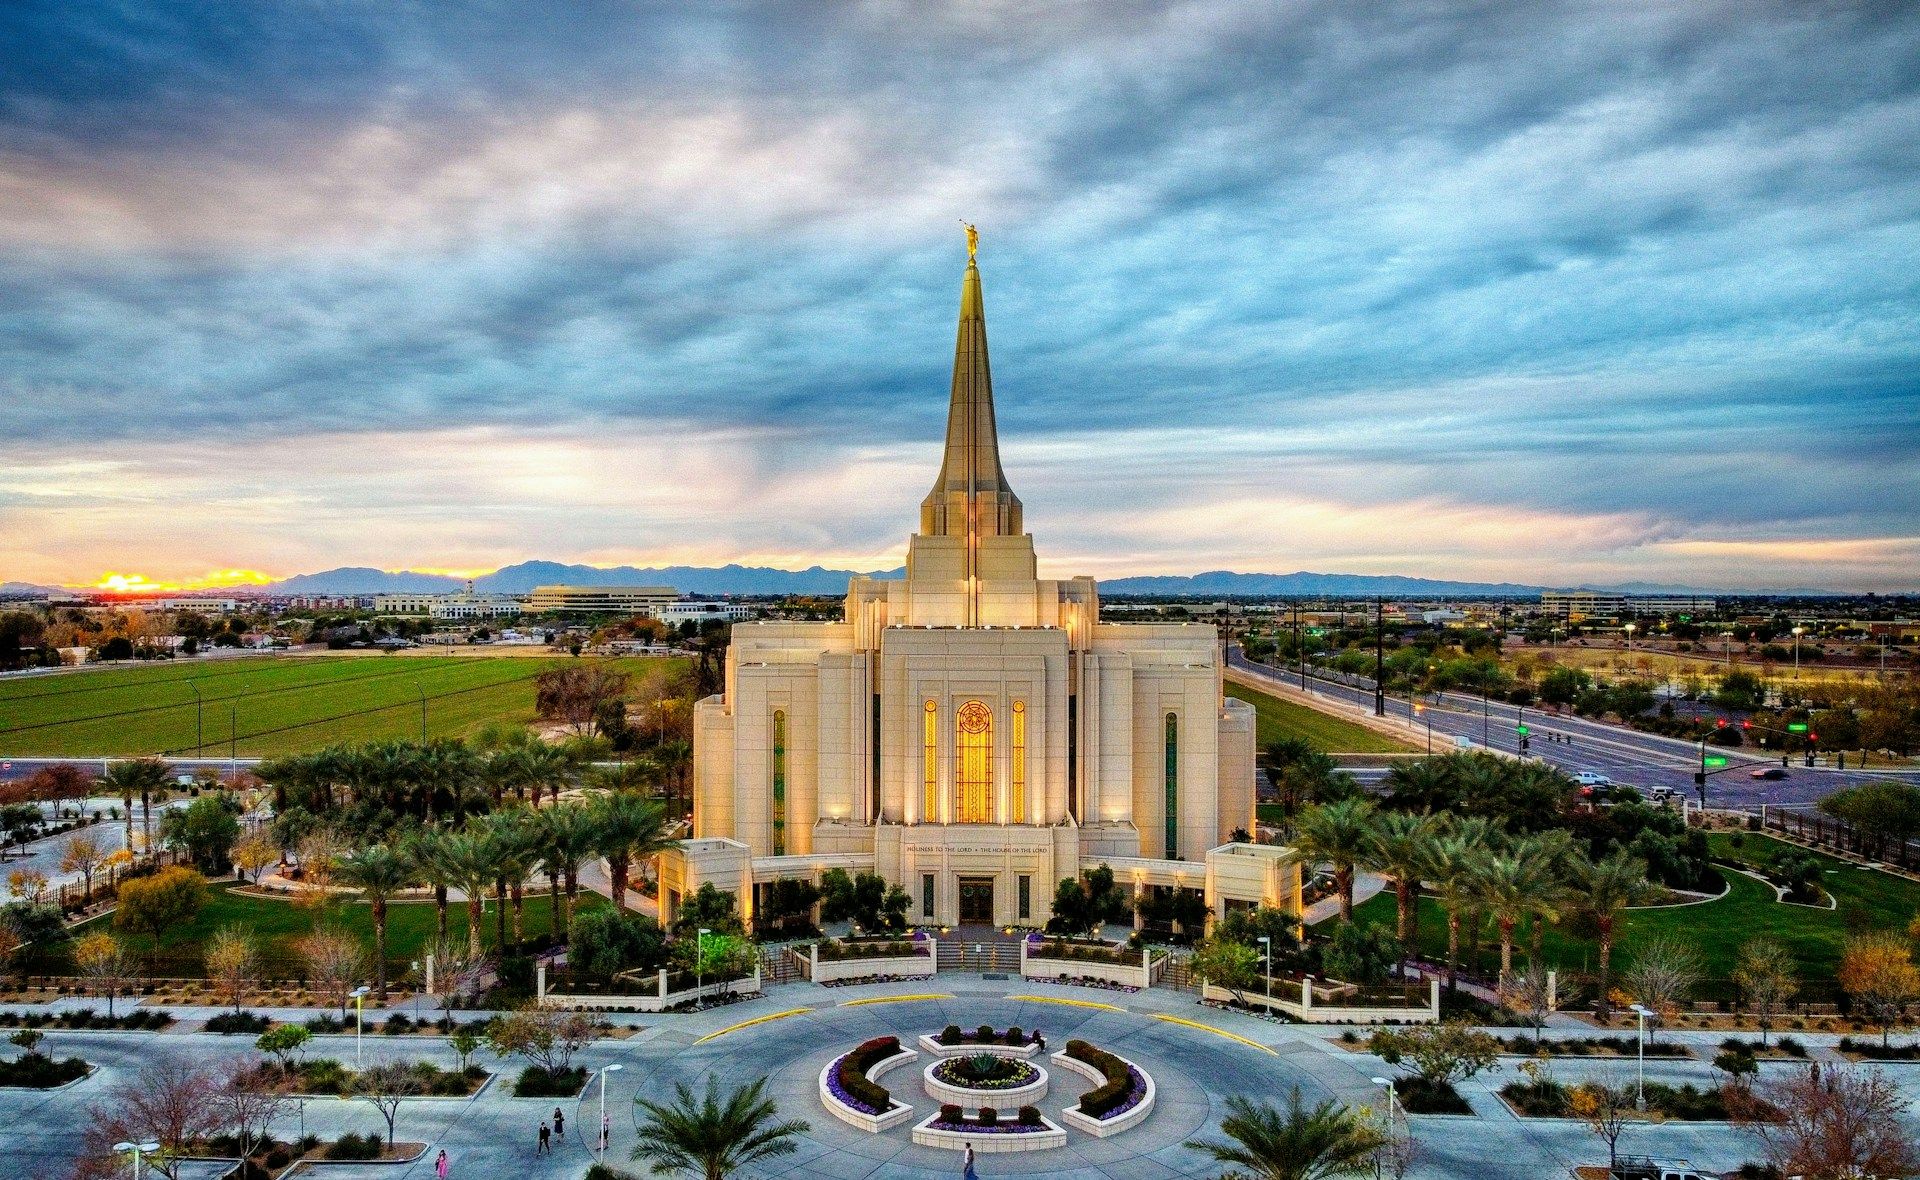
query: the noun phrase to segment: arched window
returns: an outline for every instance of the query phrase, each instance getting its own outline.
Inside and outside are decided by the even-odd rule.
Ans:
[[[772,834],[771,838],[772,856],[785,856],[786,805],[786,713],[777,709],[772,716],[772,761],[771,782]]]
[[[1169,711],[1165,718],[1165,767],[1164,774],[1166,859],[1179,859],[1178,830],[1178,715]]]
[[[1011,787],[1011,823],[1028,823],[1026,811],[1026,705],[1017,701],[1012,706],[1012,727],[1011,742],[1012,746]]]
[[[926,700],[924,712],[924,791],[921,821],[930,823],[939,821],[938,797],[938,715],[936,701]]]
[[[993,739],[991,710],[978,700],[965,702],[957,711],[955,751],[956,759],[955,791],[959,823],[993,823]]]

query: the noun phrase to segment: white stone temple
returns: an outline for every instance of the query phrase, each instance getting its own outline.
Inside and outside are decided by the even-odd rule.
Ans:
[[[828,869],[871,870],[908,890],[911,923],[1038,927],[1047,922],[1055,883],[1103,861],[1133,885],[1203,889],[1215,913],[1231,903],[1297,905],[1298,874],[1270,848],[1228,843],[1235,829],[1253,829],[1255,754],[1253,709],[1223,695],[1219,642],[1211,625],[1102,623],[1094,579],[1040,579],[1033,543],[999,457],[980,273],[970,253],[963,283],[944,457],[909,547],[904,580],[854,579],[841,622],[755,622],[733,627],[723,693],[698,702],[694,719],[693,839],[661,862],[665,913],[704,881],[735,891],[750,914],[754,885],[790,876],[816,879]]]

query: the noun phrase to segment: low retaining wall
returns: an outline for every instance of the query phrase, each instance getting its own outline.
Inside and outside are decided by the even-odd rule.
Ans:
[[[1002,1043],[975,1043],[964,1042],[951,1046],[943,1044],[930,1034],[921,1034],[917,1040],[920,1050],[928,1055],[942,1058],[977,1055],[981,1052],[1003,1057],[1016,1057],[1023,1060],[1032,1060],[1039,1052],[1039,1046],[1030,1042],[1020,1045],[1009,1045]]]
[[[804,955],[792,948],[788,949],[799,962],[802,974],[812,982],[821,984],[878,975],[890,975],[911,978],[933,977],[937,971],[936,940],[926,939],[928,953],[894,957],[859,957],[840,959],[819,959],[817,945],[810,945]]]
[[[1067,1134],[1063,1127],[1042,1115],[1043,1130],[1020,1132],[975,1130],[963,1131],[937,1130],[931,1125],[940,1118],[937,1112],[913,1128],[912,1139],[918,1145],[961,1151],[970,1146],[980,1155],[1046,1150],[1066,1146]]]
[[[536,971],[537,999],[540,1006],[569,1009],[589,1009],[648,1012],[660,1012],[690,1000],[728,994],[741,995],[758,995],[762,989],[762,976],[757,962],[752,975],[742,979],[705,984],[675,992],[667,991],[668,971],[661,970],[658,977],[658,991],[653,994],[591,993],[571,993],[551,992],[546,989],[546,969],[543,964]]]
[[[875,1115],[853,1108],[836,1097],[830,1089],[829,1079],[847,1054],[843,1054],[828,1062],[819,1075],[818,1090],[820,1101],[831,1114],[852,1126],[873,1133],[884,1131],[907,1121],[913,1113],[913,1108],[895,1098],[887,1112]],[[913,1050],[904,1051],[882,1061],[867,1071],[867,1076],[874,1080],[899,1067],[915,1061],[919,1055]]]
[[[1120,1058],[1141,1075],[1145,1085],[1144,1097],[1130,1109],[1105,1119],[1096,1119],[1079,1111],[1078,1104],[1063,1111],[1063,1118],[1069,1126],[1096,1137],[1107,1137],[1133,1128],[1146,1119],[1154,1107],[1157,1096],[1157,1088],[1151,1075],[1136,1063]],[[1092,1082],[1097,1086],[1106,1083],[1105,1074],[1094,1066],[1070,1057],[1063,1051],[1052,1054],[1050,1059],[1057,1065]]]
[[[1440,983],[1438,979],[1428,980],[1428,1003],[1417,1006],[1366,1006],[1344,1005],[1315,999],[1312,981],[1286,982],[1283,989],[1270,996],[1259,990],[1244,990],[1239,995],[1248,1005],[1268,1007],[1305,1023],[1387,1024],[1392,1023],[1437,1023],[1440,1019]],[[1202,999],[1220,1003],[1233,1003],[1236,995],[1227,989],[1210,984],[1202,984]]]
[[[1144,989],[1152,985],[1151,963],[1146,960],[1136,966],[1063,958],[1051,958],[1029,953],[1028,944],[1022,941],[1020,971],[1023,978],[1058,981],[1064,975],[1069,983],[1084,978]]]

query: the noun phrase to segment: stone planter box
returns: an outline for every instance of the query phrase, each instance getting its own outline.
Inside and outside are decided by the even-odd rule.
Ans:
[[[880,1114],[871,1114],[848,1105],[833,1094],[828,1082],[846,1054],[842,1054],[827,1063],[818,1077],[818,1095],[821,1102],[831,1114],[852,1126],[873,1133],[884,1131],[908,1121],[914,1108],[894,1098],[890,1109]],[[868,1071],[867,1076],[874,1080],[899,1067],[917,1060],[918,1055],[913,1049],[904,1051],[882,1061]]]
[[[1145,1084],[1145,1096],[1130,1109],[1104,1119],[1096,1119],[1080,1112],[1077,1105],[1063,1110],[1062,1116],[1067,1125],[1096,1137],[1106,1137],[1131,1129],[1146,1119],[1155,1105],[1157,1088],[1150,1074],[1136,1063],[1120,1058],[1139,1073]],[[1093,1066],[1067,1056],[1063,1051],[1051,1055],[1052,1062],[1061,1068],[1085,1078],[1097,1086],[1105,1083],[1105,1074]]]
[[[936,1060],[923,1069],[923,1082],[926,1093],[940,1103],[958,1105],[970,1113],[984,1106],[992,1106],[997,1110],[1016,1111],[1020,1106],[1036,1104],[1046,1095],[1049,1082],[1047,1071],[1038,1065],[1034,1066],[1037,1076],[1032,1082],[1022,1086],[988,1090],[956,1086],[936,1079],[932,1073],[942,1062]]]
[[[943,1058],[969,1056],[985,1053],[996,1056],[1031,1060],[1039,1054],[1039,1046],[1031,1043],[1015,1046],[1002,1043],[962,1043],[950,1046],[941,1043],[932,1034],[921,1034],[917,1041],[920,1051],[930,1056]]]
[[[1066,1130],[1043,1115],[1044,1129],[1022,1132],[988,1131],[955,1131],[935,1129],[932,1125],[939,1117],[937,1112],[912,1128],[912,1138],[915,1144],[963,1152],[970,1144],[978,1155],[1045,1150],[1064,1147],[1067,1141]]]

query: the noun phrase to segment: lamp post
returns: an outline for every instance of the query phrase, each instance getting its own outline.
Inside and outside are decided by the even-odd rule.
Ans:
[[[1794,637],[1794,675],[1797,680],[1800,676],[1800,638],[1805,632],[1805,628],[1801,626],[1796,626],[1791,629]]]
[[[1427,755],[1431,756],[1433,752],[1432,745],[1432,732],[1431,705],[1416,701],[1412,705],[1415,715],[1424,716],[1426,725]]]
[[[356,1070],[362,1069],[363,1000],[371,992],[369,987],[363,985],[353,990],[349,995],[355,1001],[356,1029]]]
[[[711,933],[710,928],[698,928],[696,939],[696,985],[698,990],[704,988],[704,938]],[[696,1003],[705,997],[696,997]]]
[[[419,694],[421,711],[420,739],[423,744],[427,739],[427,697],[422,683],[416,681],[416,687]],[[535,802],[537,803],[537,796]]]
[[[1651,1010],[1636,1002],[1631,1009],[1635,1014],[1638,1022],[1637,1057],[1636,1108],[1644,1110],[1644,1052],[1647,1018],[1653,1014]]]
[[[1627,654],[1631,655],[1633,648],[1632,649],[1633,634],[1635,630],[1635,624],[1631,623],[1626,623],[1623,628],[1626,639]]]
[[[600,1087],[599,1100],[601,1123],[598,1158],[603,1162],[608,1143],[608,1133],[609,1127],[606,1110],[606,1088],[607,1074],[620,1070],[624,1067],[618,1063],[611,1063],[600,1069]]]
[[[113,1149],[116,1153],[129,1152],[133,1154],[133,1170],[134,1180],[138,1180],[142,1174],[143,1156],[158,1152],[160,1144],[152,1141],[144,1142],[123,1141],[114,1145]]]
[[[1386,1112],[1386,1135],[1389,1145],[1393,1140],[1395,1118],[1396,1096],[1393,1080],[1383,1077],[1373,1077],[1372,1083],[1382,1087],[1385,1093],[1387,1101]],[[1376,1173],[1378,1170],[1379,1159],[1376,1155]]]
[[[237,705],[230,705],[230,774],[237,774]]]
[[[1265,994],[1270,1000],[1272,993],[1271,986],[1272,982],[1271,963],[1271,936],[1260,936],[1257,940],[1262,946],[1263,971],[1265,979]]]

